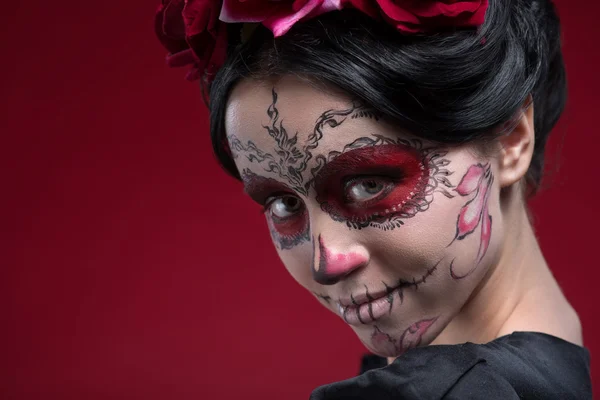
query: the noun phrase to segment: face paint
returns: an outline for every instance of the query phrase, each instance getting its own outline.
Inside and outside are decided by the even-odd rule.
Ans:
[[[301,199],[291,192],[287,186],[274,179],[263,177],[252,172],[248,169],[244,169],[241,175],[245,185],[245,191],[258,203],[262,205],[267,216],[267,221],[273,239],[280,249],[290,249],[298,245],[310,240],[309,231],[308,214]]]
[[[324,166],[315,179],[314,185],[320,207],[336,221],[356,223],[362,226],[371,222],[381,223],[403,213],[412,206],[411,200],[423,195],[430,172],[423,163],[421,155],[414,149],[400,144],[390,144],[361,148],[342,154]]]
[[[421,320],[409,326],[402,334],[399,339],[396,339],[390,335],[384,332],[376,325],[371,336],[370,347],[373,352],[393,357],[401,355],[407,351],[420,345],[424,336],[432,325],[435,323],[438,317]]]
[[[313,294],[321,304],[343,318],[367,347],[379,355],[398,356],[408,349],[430,343],[462,309],[485,274],[490,253],[497,254],[500,244],[492,230],[492,214],[498,213],[497,190],[493,186],[492,166],[477,156],[474,148],[467,145],[443,148],[419,139],[386,122],[354,101],[316,90],[303,82],[291,84],[285,78],[277,83],[286,94],[249,82],[239,84],[234,90],[226,119],[226,128],[236,165],[243,174],[247,192],[265,208],[269,227],[280,258],[294,279]],[[494,220],[494,230],[502,232],[502,220]]]
[[[340,298],[338,302],[338,311],[346,323],[353,325],[369,324],[386,315],[391,315],[395,304],[400,307],[404,300],[404,290],[411,288],[417,291],[421,284],[425,284],[427,279],[435,273],[441,261],[440,261],[427,270],[424,275],[418,278],[414,277],[410,279],[401,279],[390,285],[382,281],[383,288],[376,289],[370,288],[365,285],[365,292],[352,293],[349,298]],[[394,302],[396,297],[399,302]]]
[[[345,254],[336,254],[326,248],[322,237],[320,234],[317,239],[313,239],[313,257],[312,268],[314,279],[321,284],[326,285],[331,285],[337,283],[340,279],[354,270],[363,266],[368,262],[368,259],[363,255],[352,252]],[[315,242],[318,242],[318,258],[316,253]]]
[[[324,130],[329,127],[338,127],[348,118],[378,118],[376,112],[363,106],[358,102],[354,102],[350,107],[340,110],[330,110],[323,112],[317,120],[312,133],[303,145],[298,145],[298,133],[290,137],[282,121],[277,106],[278,95],[273,87],[272,94],[272,102],[266,113],[269,118],[269,125],[262,125],[268,135],[275,142],[275,149],[273,153],[261,150],[253,141],[248,141],[244,144],[235,134],[228,135],[229,147],[235,160],[241,153],[251,162],[262,165],[265,171],[277,174],[279,178],[286,181],[290,188],[300,194],[307,195],[311,180],[306,181],[303,175],[307,168],[309,161],[313,158],[313,154],[324,134]]]
[[[491,237],[492,218],[489,212],[488,202],[491,188],[494,178],[489,165],[476,164],[470,167],[455,190],[461,196],[474,196],[461,208],[456,225],[456,233],[454,241],[463,240],[473,233],[481,225],[479,248],[476,259],[472,265],[472,267],[465,272],[456,272],[454,268],[454,259],[450,268],[450,274],[455,279],[462,279],[470,275],[477,267],[485,255],[487,251]]]

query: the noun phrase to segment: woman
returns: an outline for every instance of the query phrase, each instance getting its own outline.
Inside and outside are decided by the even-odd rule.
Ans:
[[[190,1],[163,1],[157,17],[157,34],[170,52],[168,62],[174,66],[193,64],[188,79],[202,78],[203,87],[210,90],[211,132],[215,154],[229,173],[243,182],[245,192],[264,209],[273,241],[288,272],[327,308],[345,321],[372,353],[387,358],[390,366],[374,369],[355,378],[316,389],[311,398],[523,399],[591,399],[588,352],[583,348],[579,318],[562,293],[542,255],[529,220],[526,199],[537,191],[542,178],[545,144],[565,105],[566,85],[558,19],[550,0],[430,1],[371,0],[331,1]]]

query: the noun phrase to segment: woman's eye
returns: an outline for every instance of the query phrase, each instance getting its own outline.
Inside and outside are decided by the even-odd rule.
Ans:
[[[349,202],[365,202],[377,198],[386,192],[389,186],[387,183],[371,178],[365,178],[361,179],[356,179],[350,182],[346,186],[346,197]]]
[[[302,205],[301,200],[294,196],[284,196],[273,200],[270,204],[270,210],[273,215],[278,218],[286,218],[291,216],[297,213],[302,209]]]

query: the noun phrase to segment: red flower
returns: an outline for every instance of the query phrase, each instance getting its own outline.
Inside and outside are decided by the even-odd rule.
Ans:
[[[410,33],[433,31],[449,27],[478,27],[483,24],[488,5],[488,0],[374,0],[385,20],[399,31]],[[354,7],[372,15],[372,4],[367,0],[348,0]]]
[[[296,22],[306,20],[331,11],[342,9],[342,0],[223,0],[223,6],[220,18],[223,21],[231,23],[248,22],[260,22],[271,30],[276,37],[285,34]]]
[[[169,52],[167,59],[167,64],[172,67],[179,67],[191,64],[192,67],[186,78],[190,80],[195,80],[205,76],[209,79],[225,61],[227,44],[226,27],[224,23],[219,21],[219,15],[221,8],[222,0],[163,0],[158,9],[155,19],[155,28],[157,36],[163,45]]]

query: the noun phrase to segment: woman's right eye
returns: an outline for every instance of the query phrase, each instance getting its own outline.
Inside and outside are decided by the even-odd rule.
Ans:
[[[297,197],[288,195],[276,198],[268,202],[268,209],[273,216],[277,218],[282,219],[288,218],[296,214],[301,211],[303,206],[301,200]]]

